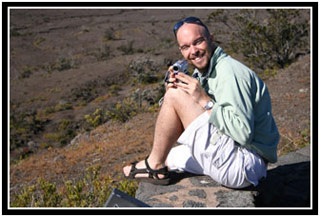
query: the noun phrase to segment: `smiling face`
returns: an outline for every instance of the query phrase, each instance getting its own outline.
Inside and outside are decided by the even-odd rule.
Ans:
[[[209,66],[211,56],[214,50],[214,46],[213,42],[212,37],[209,33],[205,31],[205,28],[199,25],[190,23],[184,23],[179,29],[177,33],[177,39],[179,46],[179,48],[183,56],[189,63],[193,65],[202,73],[206,71]]]

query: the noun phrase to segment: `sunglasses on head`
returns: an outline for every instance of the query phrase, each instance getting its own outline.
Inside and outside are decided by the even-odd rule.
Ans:
[[[179,28],[185,23],[189,23],[196,24],[202,26],[206,29],[207,32],[209,32],[209,31],[206,25],[202,23],[202,22],[199,18],[195,17],[189,17],[185,18],[181,20],[175,24],[173,30],[175,37],[177,37],[176,34]]]

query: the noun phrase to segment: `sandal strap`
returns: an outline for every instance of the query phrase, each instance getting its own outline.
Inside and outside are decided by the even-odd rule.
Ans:
[[[141,173],[146,174],[144,173],[149,173],[147,169],[145,168],[140,169],[136,168],[136,163],[137,165],[138,161],[135,161],[130,164],[132,165],[131,168],[129,175],[130,178],[135,178],[135,175]]]
[[[146,169],[149,174],[149,178],[153,178],[154,177],[158,179],[158,180],[163,179],[165,179],[169,177],[168,167],[166,166],[162,168],[157,170],[153,170],[149,165],[148,161],[147,160],[149,156],[148,155],[145,159],[145,161]],[[164,177],[163,178],[159,178],[158,175],[159,174],[164,175]]]
[[[166,179],[169,178],[169,174],[168,167],[166,166],[162,168],[157,170],[151,169],[147,160],[149,156],[148,155],[145,159],[145,162],[146,168],[144,168],[140,169],[136,168],[136,163],[137,165],[138,161],[135,161],[131,163],[131,169],[129,175],[130,178],[134,179],[137,174],[148,174],[148,178],[154,179],[155,178],[158,180]],[[159,178],[158,174],[164,175],[164,177],[163,178]]]

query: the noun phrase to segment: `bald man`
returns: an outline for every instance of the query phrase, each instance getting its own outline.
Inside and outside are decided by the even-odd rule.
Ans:
[[[207,175],[217,182],[227,187],[234,188],[244,188],[252,185],[256,186],[262,177],[266,177],[267,162],[277,162],[277,145],[279,141],[279,133],[271,112],[271,102],[267,87],[261,79],[250,69],[225,53],[221,47],[216,46],[207,26],[198,17],[188,17],[176,23],[173,30],[181,53],[185,60],[195,67],[192,77],[181,72],[174,74],[171,66],[169,70],[169,75],[166,81],[166,91],[156,123],[154,139],[151,153],[144,161],[134,162],[123,168],[124,175],[129,178],[161,185],[170,184],[169,170],[176,170],[185,171],[196,174]],[[172,147],[177,141],[180,145]]]

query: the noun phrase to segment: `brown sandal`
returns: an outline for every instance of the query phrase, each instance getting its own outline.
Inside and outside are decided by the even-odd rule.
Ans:
[[[126,178],[139,181],[151,183],[157,185],[167,185],[170,183],[170,179],[169,174],[168,167],[166,166],[160,169],[156,170],[151,169],[147,161],[148,157],[145,159],[145,163],[146,167],[147,168],[141,169],[136,168],[137,161],[131,163],[132,166],[128,177],[127,175]],[[135,177],[136,174],[144,174],[147,173],[148,175],[148,177]],[[164,175],[164,177],[163,178],[159,178],[158,174]]]

